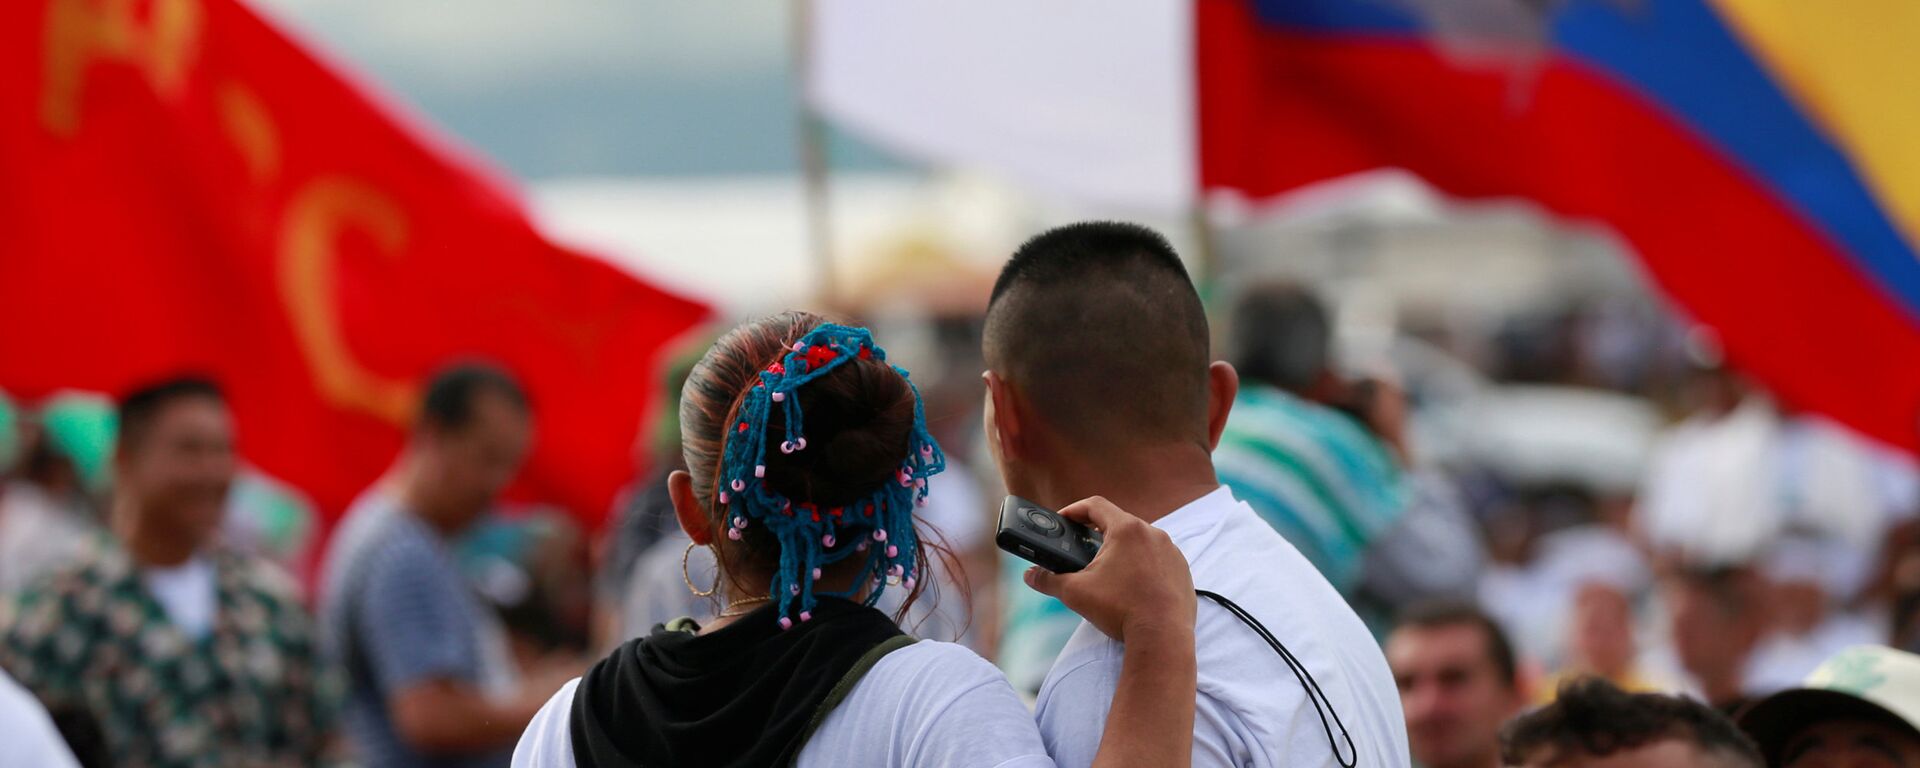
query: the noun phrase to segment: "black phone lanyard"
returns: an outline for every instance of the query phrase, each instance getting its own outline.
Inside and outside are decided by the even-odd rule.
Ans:
[[[1280,656],[1299,681],[1320,718],[1326,737],[1339,765],[1343,768],[1354,768],[1358,760],[1357,750],[1350,734],[1317,682],[1301,662],[1256,619],[1248,612],[1226,597],[1207,590],[1195,589],[1196,595],[1208,598],[1229,611],[1263,638]],[[1333,735],[1335,725],[1339,728],[1341,737],[1345,739],[1348,752],[1353,755],[1352,762],[1342,756],[1338,744]]]

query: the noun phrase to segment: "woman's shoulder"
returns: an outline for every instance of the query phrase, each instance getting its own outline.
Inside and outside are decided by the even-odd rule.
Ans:
[[[878,661],[867,675],[868,679],[925,682],[941,682],[947,685],[974,683],[1006,682],[999,669],[971,649],[956,643],[928,640],[920,640],[889,653]]]
[[[800,765],[857,764],[916,766],[1050,766],[1030,712],[997,668],[970,649],[954,643],[922,640],[888,653],[864,676],[848,697],[822,725],[803,756]]]
[[[573,699],[581,679],[575,678],[561,687],[533,717],[516,746],[512,760],[512,768],[572,768],[575,764],[571,741],[570,725]]]

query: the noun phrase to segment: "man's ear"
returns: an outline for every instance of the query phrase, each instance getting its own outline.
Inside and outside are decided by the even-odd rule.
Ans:
[[[668,488],[675,515],[681,527],[696,544],[704,546],[712,543],[712,533],[707,515],[696,500],[690,474],[684,470],[675,470],[668,477]]]
[[[1230,363],[1215,360],[1209,367],[1208,440],[1209,451],[1217,447],[1227,423],[1230,411],[1237,394],[1239,385],[1237,372]]]
[[[1026,443],[1031,439],[1025,411],[1013,386],[990,369],[982,375],[987,388],[983,413],[984,429],[993,456],[1004,467],[1007,461],[1027,457],[1031,447]]]

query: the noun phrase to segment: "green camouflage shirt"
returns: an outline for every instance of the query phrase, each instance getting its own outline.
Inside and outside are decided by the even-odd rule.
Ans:
[[[223,551],[210,555],[216,570],[217,612],[210,633],[196,642],[175,627],[144,585],[124,549],[104,538],[80,561],[20,593],[0,599],[0,666],[49,706],[82,708],[97,720],[113,765],[125,768],[207,768],[317,766],[326,750],[338,698],[338,683],[319,655],[313,626],[289,577],[262,561]]]

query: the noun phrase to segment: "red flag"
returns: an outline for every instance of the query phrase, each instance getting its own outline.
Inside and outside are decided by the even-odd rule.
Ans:
[[[667,344],[706,316],[706,308],[544,240],[506,185],[233,0],[19,0],[0,6],[0,386],[29,398],[63,386],[118,392],[144,380],[185,370],[213,374],[230,391],[242,452],[253,464],[306,490],[329,515],[340,510],[391,461],[423,377],[449,360],[478,357],[500,362],[524,380],[536,405],[536,447],[521,489],[596,519],[633,468],[631,446],[645,409],[658,393],[657,361]]]

